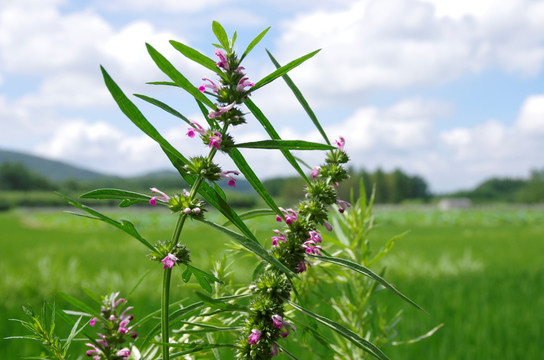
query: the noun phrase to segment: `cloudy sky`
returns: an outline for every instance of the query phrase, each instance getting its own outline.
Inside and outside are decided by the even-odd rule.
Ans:
[[[211,20],[220,21],[231,35],[236,29],[241,53],[256,34],[271,26],[267,36],[243,64],[254,82],[273,70],[264,50],[269,49],[282,64],[318,48],[323,50],[291,74],[332,139],[343,134],[355,168],[392,170],[396,168],[425,177],[433,191],[440,192],[469,188],[492,176],[528,177],[530,169],[544,168],[544,1],[538,0],[335,0],[259,0],[152,0],[0,0],[0,149],[24,151],[111,174],[132,175],[169,167],[166,159],[154,142],[147,140],[117,108],[103,84],[98,65],[103,65],[127,94],[140,93],[159,98],[192,119],[200,120],[196,106],[181,90],[144,84],[149,81],[166,80],[146,53],[145,42],[150,43],[174,63],[198,87],[202,76],[211,76],[209,71],[187,61],[167,43],[173,38],[213,57]],[[284,83],[279,80],[251,95],[286,139],[302,138],[319,142],[319,136]],[[204,146],[186,137],[187,125],[137,99],[133,100],[172,144],[191,155],[205,152]],[[288,166],[277,153],[254,151],[245,153],[262,177],[289,174]],[[253,120],[232,132],[237,141],[255,140],[266,137]],[[320,154],[303,154],[312,163],[321,162]]]

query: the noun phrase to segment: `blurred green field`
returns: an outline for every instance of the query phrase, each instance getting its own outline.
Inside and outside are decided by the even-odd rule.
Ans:
[[[544,213],[542,209],[493,208],[454,212],[414,209],[384,209],[375,211],[378,225],[372,236],[377,245],[394,235],[411,230],[379,264],[387,267],[385,278],[427,310],[429,315],[413,309],[388,292],[378,293],[379,300],[393,311],[404,309],[403,319],[397,326],[399,341],[417,337],[439,324],[445,324],[433,337],[412,345],[388,346],[383,350],[393,359],[541,359],[544,348],[542,337],[544,330],[544,261]],[[147,251],[142,245],[106,225],[57,211],[34,210],[27,212],[19,210],[0,214],[0,270],[2,274],[0,312],[0,359],[15,359],[36,354],[36,344],[21,340],[3,340],[7,336],[23,334],[21,326],[6,319],[24,317],[20,306],[28,304],[38,308],[44,300],[51,301],[59,290],[77,297],[86,297],[80,287],[84,286],[100,294],[115,290],[127,294],[145,272],[149,273],[130,299],[136,318],[159,307],[161,276],[160,265],[146,260]],[[222,257],[230,242],[219,233],[190,222],[184,231],[183,241],[191,250],[193,265],[209,270],[212,258]],[[175,218],[167,212],[138,210],[134,211],[115,211],[113,218],[128,218],[135,223],[145,237],[153,241],[169,238]],[[237,274],[235,281],[245,285],[250,281],[253,258],[238,255],[234,269]],[[268,241],[274,221],[269,218],[251,221],[250,226],[263,241]],[[197,286],[183,286],[179,276],[172,292],[173,300],[189,296]],[[65,306],[57,296],[57,306]]]

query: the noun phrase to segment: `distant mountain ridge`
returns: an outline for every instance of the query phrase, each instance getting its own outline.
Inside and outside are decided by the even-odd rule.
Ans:
[[[16,163],[20,163],[30,170],[39,174],[54,182],[61,182],[69,179],[80,180],[96,180],[96,179],[112,177],[104,174],[68,164],[60,161],[52,160],[41,157],[20,152],[0,149],[0,164],[7,162]]]

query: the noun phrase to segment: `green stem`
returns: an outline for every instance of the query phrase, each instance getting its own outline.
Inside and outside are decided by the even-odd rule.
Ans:
[[[162,344],[162,360],[169,360],[169,295],[172,269],[166,268],[164,271],[163,280],[163,284],[161,304],[161,329],[163,346]],[[179,215],[169,246],[170,250],[174,249],[178,243],[187,215],[183,213]],[[193,184],[189,195],[192,200],[196,195],[200,186],[205,179],[199,175]],[[211,148],[208,158],[212,160],[218,150],[215,148]],[[226,123],[222,131],[223,136],[226,132],[228,126]]]
[[[162,350],[162,360],[169,360],[169,301],[169,295],[171,275],[172,270],[169,268],[165,268],[163,276],[163,288],[161,302],[161,323],[162,343],[163,341]]]

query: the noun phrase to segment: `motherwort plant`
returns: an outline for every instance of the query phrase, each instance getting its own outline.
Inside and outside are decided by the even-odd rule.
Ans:
[[[201,352],[214,358],[266,359],[278,355],[298,358],[291,351],[291,338],[301,333],[311,334],[327,347],[322,328],[332,332],[379,359],[388,359],[383,352],[353,329],[307,309],[296,289],[308,271],[320,271],[316,263],[328,262],[370,278],[400,294],[381,277],[356,262],[328,255],[323,239],[323,231],[332,231],[328,213],[332,205],[340,214],[350,210],[351,204],[337,197],[336,190],[348,176],[345,166],[349,159],[344,138],[330,141],[310,107],[287,73],[318,53],[314,51],[282,66],[268,53],[276,70],[256,82],[241,63],[265,35],[268,29],[260,33],[240,55],[235,52],[236,32],[230,39],[222,26],[215,21],[212,27],[218,41],[211,58],[182,43],[171,41],[171,45],[183,56],[201,65],[214,76],[203,76],[201,83],[193,84],[167,59],[151,46],[147,45],[148,54],[169,80],[151,83],[177,89],[195,100],[202,113],[202,120],[188,119],[177,110],[161,101],[145,95],[135,95],[187,123],[186,135],[196,143],[200,140],[204,154],[189,158],[168,142],[118,86],[103,67],[102,72],[106,85],[120,109],[134,124],[158,144],[188,186],[171,194],[150,185],[150,194],[143,194],[117,189],[100,189],[84,194],[83,198],[120,200],[122,208],[138,203],[167,207],[178,219],[169,240],[155,242],[145,239],[130,221],[116,220],[68,198],[69,203],[85,212],[85,216],[108,223],[127,233],[150,250],[150,259],[157,262],[157,271],[163,272],[161,308],[132,325],[128,308],[120,313],[119,307],[125,303],[113,295],[98,317],[85,307],[80,314],[89,317],[89,325],[103,327],[99,338],[90,340],[87,355],[94,358],[123,359],[128,357],[165,360],[184,357]],[[251,283],[240,286],[227,286],[231,293],[220,290],[222,271],[215,269],[212,273],[194,266],[182,235],[188,218],[220,231],[260,260]],[[251,95],[280,77],[285,81],[323,138],[323,143],[281,139],[271,122],[251,99]],[[306,197],[293,208],[284,208],[277,205],[241,152],[243,148],[279,151],[306,183]],[[238,176],[243,176],[269,208],[240,214],[229,205],[229,199],[217,184],[218,180],[227,180],[227,185],[235,187]],[[180,307],[179,299],[170,299],[172,272],[179,268],[186,283],[193,276],[207,293],[196,292],[201,301]],[[252,142],[237,143],[231,133],[232,129],[249,121],[248,114],[263,127],[270,138]],[[263,245],[246,224],[245,219],[256,216],[267,216],[277,227]],[[323,164],[312,167],[292,155],[292,151],[326,151]],[[149,333],[138,337],[130,348],[123,345],[126,338],[134,338],[139,325],[160,319]],[[214,158],[220,152],[230,157],[238,169],[222,169]],[[224,218],[222,223],[209,221],[205,214],[214,207]],[[75,305],[81,307],[81,302],[66,296]]]

